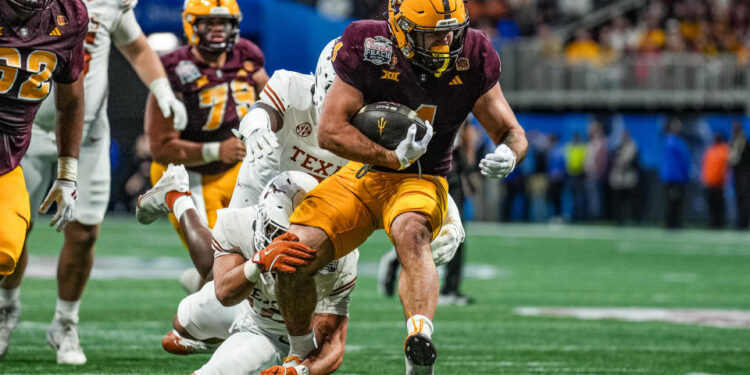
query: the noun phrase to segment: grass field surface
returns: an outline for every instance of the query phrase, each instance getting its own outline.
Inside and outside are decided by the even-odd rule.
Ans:
[[[468,279],[463,282],[463,292],[474,297],[477,303],[464,307],[438,307],[434,337],[439,353],[435,374],[750,374],[750,236],[742,233],[698,231],[667,232],[660,229],[571,226],[472,224],[468,227],[467,247]],[[53,267],[62,236],[40,224],[30,239],[34,278],[25,279],[22,289],[22,321],[12,336],[10,352],[0,364],[1,374],[189,374],[209,359],[207,355],[180,357],[165,353],[160,346],[161,336],[169,330],[178,303],[185,295],[173,275],[189,260],[167,220],[141,227],[131,216],[106,218],[98,245],[95,278],[89,281],[81,309],[80,337],[89,362],[83,367],[58,366],[44,336],[53,312],[56,295]],[[391,246],[381,231],[361,247],[360,274],[352,297],[346,356],[337,374],[403,374],[402,344],[405,332],[399,300],[378,295],[373,271],[380,256]],[[584,313],[585,319],[534,314],[540,308],[640,308],[659,309],[658,317],[637,322],[618,319],[603,319]],[[682,324],[669,322],[677,309],[702,309],[717,314],[732,313],[739,316],[738,328],[721,328],[704,323]]]

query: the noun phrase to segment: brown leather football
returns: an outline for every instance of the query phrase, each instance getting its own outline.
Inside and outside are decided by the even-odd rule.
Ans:
[[[406,137],[409,127],[413,124],[417,124],[417,131],[416,140],[422,139],[426,132],[426,127],[422,119],[418,116],[416,112],[404,105],[392,102],[378,102],[363,106],[350,121],[355,127],[372,141],[377,143],[387,149],[394,150],[402,140]]]

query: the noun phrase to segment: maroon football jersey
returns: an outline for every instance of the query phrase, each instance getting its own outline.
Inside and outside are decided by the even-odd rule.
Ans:
[[[197,142],[215,142],[225,140],[233,136],[231,129],[239,127],[239,122],[256,100],[255,83],[251,76],[264,66],[264,56],[259,47],[247,40],[241,39],[227,55],[226,63],[219,69],[212,68],[198,60],[191,51],[191,46],[184,46],[161,58],[166,70],[173,90],[182,94],[188,114],[188,123],[186,129],[180,135],[181,139]],[[229,169],[233,166],[217,161],[210,164],[187,168],[202,174],[216,174]]]
[[[435,132],[425,154],[419,160],[422,173],[445,176],[450,171],[454,139],[461,124],[471,111],[476,101],[499,81],[500,61],[488,38],[480,31],[469,29],[467,34],[463,51],[452,69],[437,77],[411,64],[392,41],[386,21],[355,21],[348,26],[341,38],[341,45],[337,46],[332,59],[335,71],[340,78],[363,93],[365,104],[383,101],[397,102],[413,109],[425,120],[430,121]],[[417,173],[420,169],[415,163],[401,172],[408,173]]]
[[[31,137],[31,127],[37,111],[43,100],[48,96],[53,81],[60,83],[72,83],[77,79],[84,66],[83,40],[88,29],[88,16],[85,5],[79,0],[55,0],[47,10],[35,12],[25,20],[21,20],[7,1],[0,1],[0,83],[0,176],[14,169],[19,163],[29,145]]]

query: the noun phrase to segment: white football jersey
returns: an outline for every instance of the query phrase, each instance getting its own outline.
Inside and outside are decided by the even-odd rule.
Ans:
[[[267,182],[281,172],[290,170],[305,172],[321,180],[334,173],[349,161],[318,146],[317,122],[319,117],[312,101],[313,76],[278,69],[271,77],[260,95],[259,101],[277,110],[283,118],[283,126],[276,134],[280,145],[272,155],[251,161],[245,160],[238,179],[238,185],[259,194]],[[251,204],[258,201],[249,200]]]
[[[84,2],[87,7],[89,18],[89,31],[85,39],[84,47],[86,63],[84,72],[85,114],[85,123],[89,124],[99,116],[106,116],[106,105],[109,91],[108,80],[108,72],[109,56],[112,42],[119,46],[131,43],[142,33],[132,9],[134,2],[123,0],[88,0]],[[55,129],[56,117],[55,100],[54,95],[49,95],[40,108],[33,124],[47,131]]]
[[[357,276],[357,263],[359,255],[358,249],[322,268],[315,277],[318,300],[315,312],[339,315],[348,315],[349,296],[354,287]],[[242,254],[245,259],[250,259],[255,251],[262,249],[255,249],[253,223],[256,219],[256,206],[241,208],[225,208],[217,211],[217,222],[213,229],[213,248],[217,257],[233,253]],[[275,334],[286,335],[287,331],[275,297],[275,279],[270,273],[262,273],[259,281],[256,285],[249,298],[254,322],[258,327]]]

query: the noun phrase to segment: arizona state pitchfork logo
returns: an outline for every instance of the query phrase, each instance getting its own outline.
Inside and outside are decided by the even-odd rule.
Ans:
[[[383,131],[387,124],[387,121],[383,118],[385,117],[381,117],[377,122],[377,124],[379,131],[379,135],[382,136]]]

